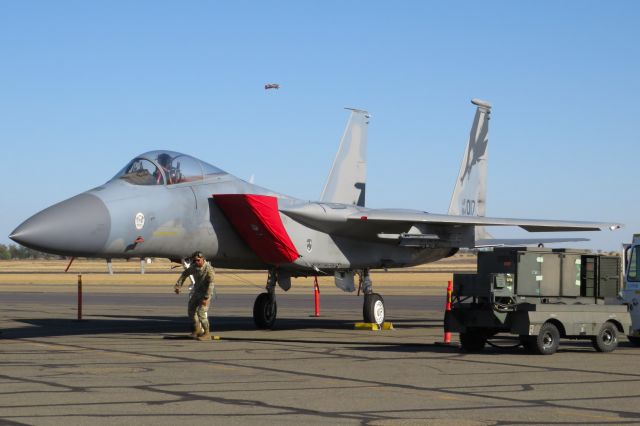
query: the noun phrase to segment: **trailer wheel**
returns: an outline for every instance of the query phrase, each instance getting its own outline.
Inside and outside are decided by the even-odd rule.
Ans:
[[[535,343],[535,350],[537,354],[544,355],[549,355],[553,354],[557,351],[559,344],[560,334],[557,328],[554,324],[548,322],[543,324],[537,337]]]
[[[627,336],[629,342],[635,346],[640,346],[640,337],[632,336]]]
[[[460,342],[462,350],[466,352],[480,352],[484,347],[487,341],[488,335],[484,330],[476,328],[478,329],[468,329],[468,331],[464,333],[460,333]]]
[[[599,352],[611,352],[615,350],[618,344],[617,329],[615,325],[610,322],[605,322],[600,329],[597,335],[592,338],[592,343],[595,349]]]

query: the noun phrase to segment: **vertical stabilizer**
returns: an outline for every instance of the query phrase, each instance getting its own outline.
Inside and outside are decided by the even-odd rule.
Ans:
[[[352,111],[343,135],[331,170],[320,198],[324,202],[351,204],[365,206],[366,164],[367,132],[370,116],[367,111],[357,109],[347,108]]]
[[[449,208],[449,214],[471,216],[485,216],[486,204],[486,181],[488,154],[487,148],[488,144],[488,134],[491,105],[487,102],[473,98],[472,103],[477,106],[476,112],[470,133],[469,140],[460,168]],[[476,239],[489,237],[483,227],[476,227]]]

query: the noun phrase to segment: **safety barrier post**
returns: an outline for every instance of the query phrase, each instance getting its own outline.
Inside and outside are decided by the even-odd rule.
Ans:
[[[447,292],[447,299],[445,307],[445,311],[451,311],[452,295],[452,281],[450,280],[448,281]],[[451,332],[444,331],[444,343],[446,344],[450,344],[451,342]]]
[[[445,306],[445,312],[451,311],[452,297],[452,281],[448,281],[447,290],[447,296]],[[446,331],[446,328],[444,332],[444,337],[442,342],[435,342],[436,345],[451,346],[451,333]],[[445,315],[446,318],[446,312]]]
[[[318,281],[318,277],[316,275],[314,278],[314,294],[315,310],[314,317],[319,317],[320,315],[320,294]]]
[[[77,294],[77,320],[80,321],[82,320],[82,276],[83,275],[79,274],[77,283],[78,287]]]

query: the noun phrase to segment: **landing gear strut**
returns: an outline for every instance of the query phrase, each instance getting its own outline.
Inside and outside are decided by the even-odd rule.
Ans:
[[[270,270],[268,276],[266,288],[267,292],[259,294],[255,301],[253,312],[254,321],[258,329],[273,329],[277,315],[277,305],[275,297],[275,288],[277,280],[277,275],[275,270]]]
[[[374,323],[380,325],[384,324],[385,314],[384,300],[380,294],[373,293],[372,282],[370,278],[368,269],[364,269],[360,278],[364,293],[363,314],[364,323]]]

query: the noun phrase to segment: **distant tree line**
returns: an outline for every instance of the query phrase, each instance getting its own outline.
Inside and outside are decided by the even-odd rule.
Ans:
[[[0,244],[0,260],[27,259],[63,259],[66,257],[41,252],[19,245],[10,244],[8,245]]]
[[[67,256],[62,256],[50,254],[34,250],[20,245],[10,244],[8,245],[0,244],[0,260],[25,259],[67,259]],[[459,253],[465,255],[476,256],[479,250],[473,249],[461,248]],[[601,250],[597,250],[597,254],[619,255],[619,253],[615,251],[608,252]]]

